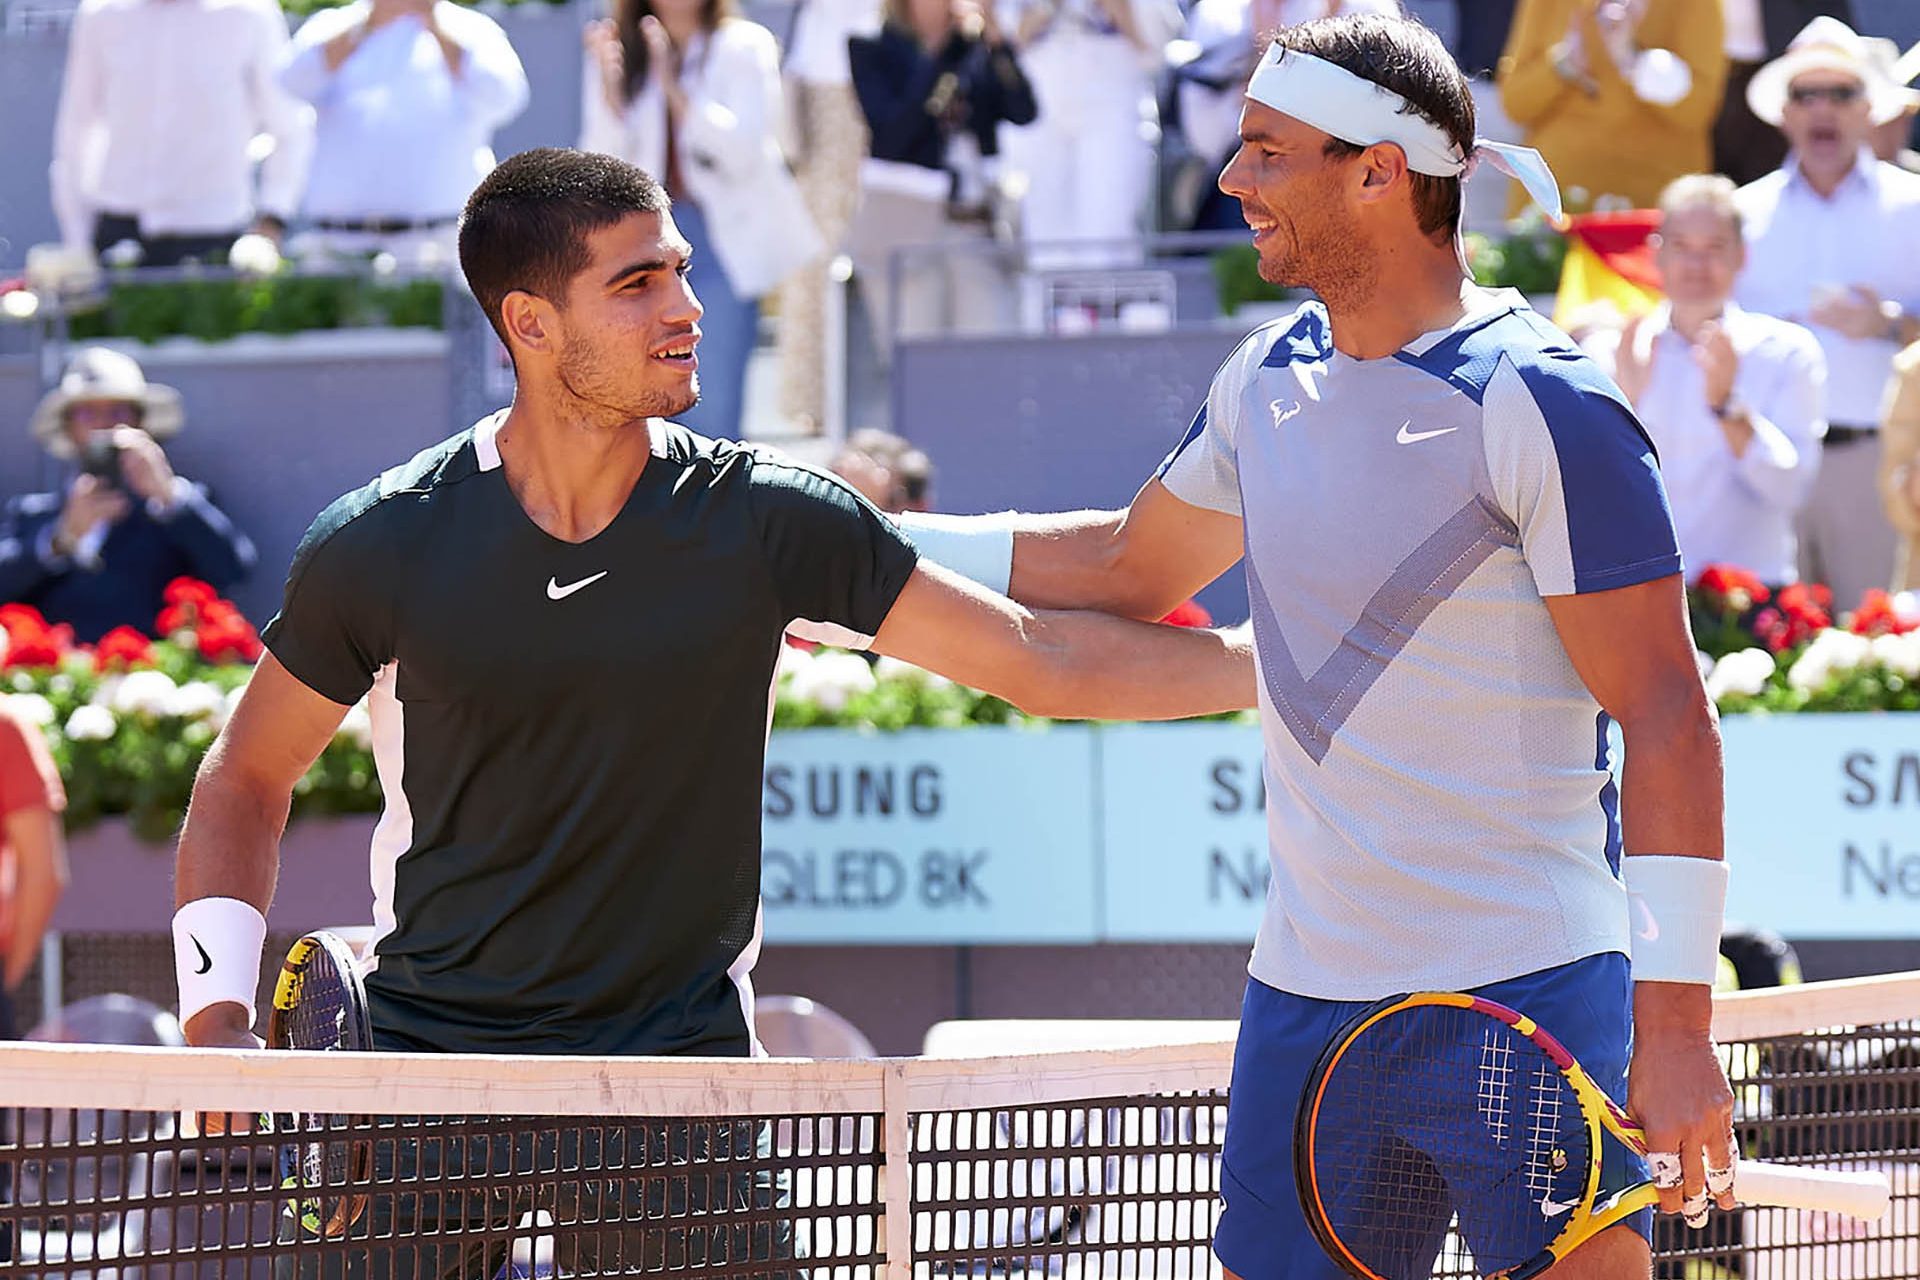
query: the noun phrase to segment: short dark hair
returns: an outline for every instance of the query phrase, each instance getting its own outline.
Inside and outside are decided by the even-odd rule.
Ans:
[[[514,155],[497,166],[470,195],[460,220],[458,248],[461,266],[470,288],[501,340],[506,341],[501,309],[506,294],[518,290],[556,301],[563,296],[567,282],[589,264],[586,236],[635,213],[668,213],[672,203],[660,183],[640,168],[612,156],[559,148],[539,148]]]
[[[1276,31],[1273,37],[1283,48],[1322,59],[1402,97],[1414,114],[1441,128],[1465,156],[1471,152],[1476,132],[1475,110],[1467,79],[1434,31],[1414,19],[1370,14],[1355,14],[1318,19]],[[1433,238],[1452,237],[1461,217],[1461,178],[1411,173],[1413,203],[1420,230]],[[1338,138],[1329,138],[1324,154],[1332,157],[1359,155],[1365,148]]]

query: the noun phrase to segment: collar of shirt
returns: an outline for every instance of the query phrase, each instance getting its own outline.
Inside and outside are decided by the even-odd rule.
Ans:
[[[1789,153],[1784,165],[1787,175],[1787,189],[1821,200],[1836,201],[1855,194],[1876,194],[1879,189],[1878,159],[1868,147],[1862,146],[1857,153],[1855,163],[1830,195],[1821,195],[1806,177],[1797,153]]]

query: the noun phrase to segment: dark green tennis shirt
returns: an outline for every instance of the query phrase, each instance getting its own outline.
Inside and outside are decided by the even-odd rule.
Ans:
[[[762,451],[666,425],[625,507],[601,534],[575,545],[548,536],[520,508],[498,464],[496,415],[336,501],[314,523],[296,554],[281,611],[263,635],[277,661],[318,694],[347,705],[367,694],[385,803],[370,858],[377,940],[367,986],[376,1040],[384,1048],[487,1052],[747,1054],[751,1043],[749,971],[759,949],[760,795],[772,684],[784,627],[799,618],[845,627],[854,643],[875,635],[917,562],[911,542],[840,480]]]

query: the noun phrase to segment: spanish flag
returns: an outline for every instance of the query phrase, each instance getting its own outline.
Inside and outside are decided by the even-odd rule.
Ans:
[[[1580,316],[1596,305],[1611,304],[1622,317],[1633,317],[1653,309],[1663,298],[1662,284],[1650,239],[1660,224],[1659,210],[1628,210],[1568,216],[1562,229],[1568,241],[1554,312],[1555,323],[1564,329],[1580,323]]]

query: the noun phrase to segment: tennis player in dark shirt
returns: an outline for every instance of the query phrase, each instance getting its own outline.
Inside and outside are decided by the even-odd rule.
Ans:
[[[840,480],[747,445],[701,438],[669,421],[697,400],[700,305],[685,283],[689,251],[660,186],[637,168],[604,156],[541,149],[508,159],[473,194],[461,223],[461,266],[517,366],[515,404],[340,499],[318,518],[297,554],[261,665],[199,775],[178,853],[176,941],[187,1035],[195,1045],[252,1045],[252,998],[290,793],[353,704],[368,695],[386,807],[373,843],[375,937],[366,978],[376,1045],[396,1049],[493,1052],[750,1054],[754,1047],[749,973],[759,945],[759,795],[774,669],[785,629],[799,619],[846,645],[872,647],[1054,716],[1177,718],[1249,706],[1255,694],[1249,646],[1239,638],[1080,613],[1032,612],[922,560],[902,533]]]

